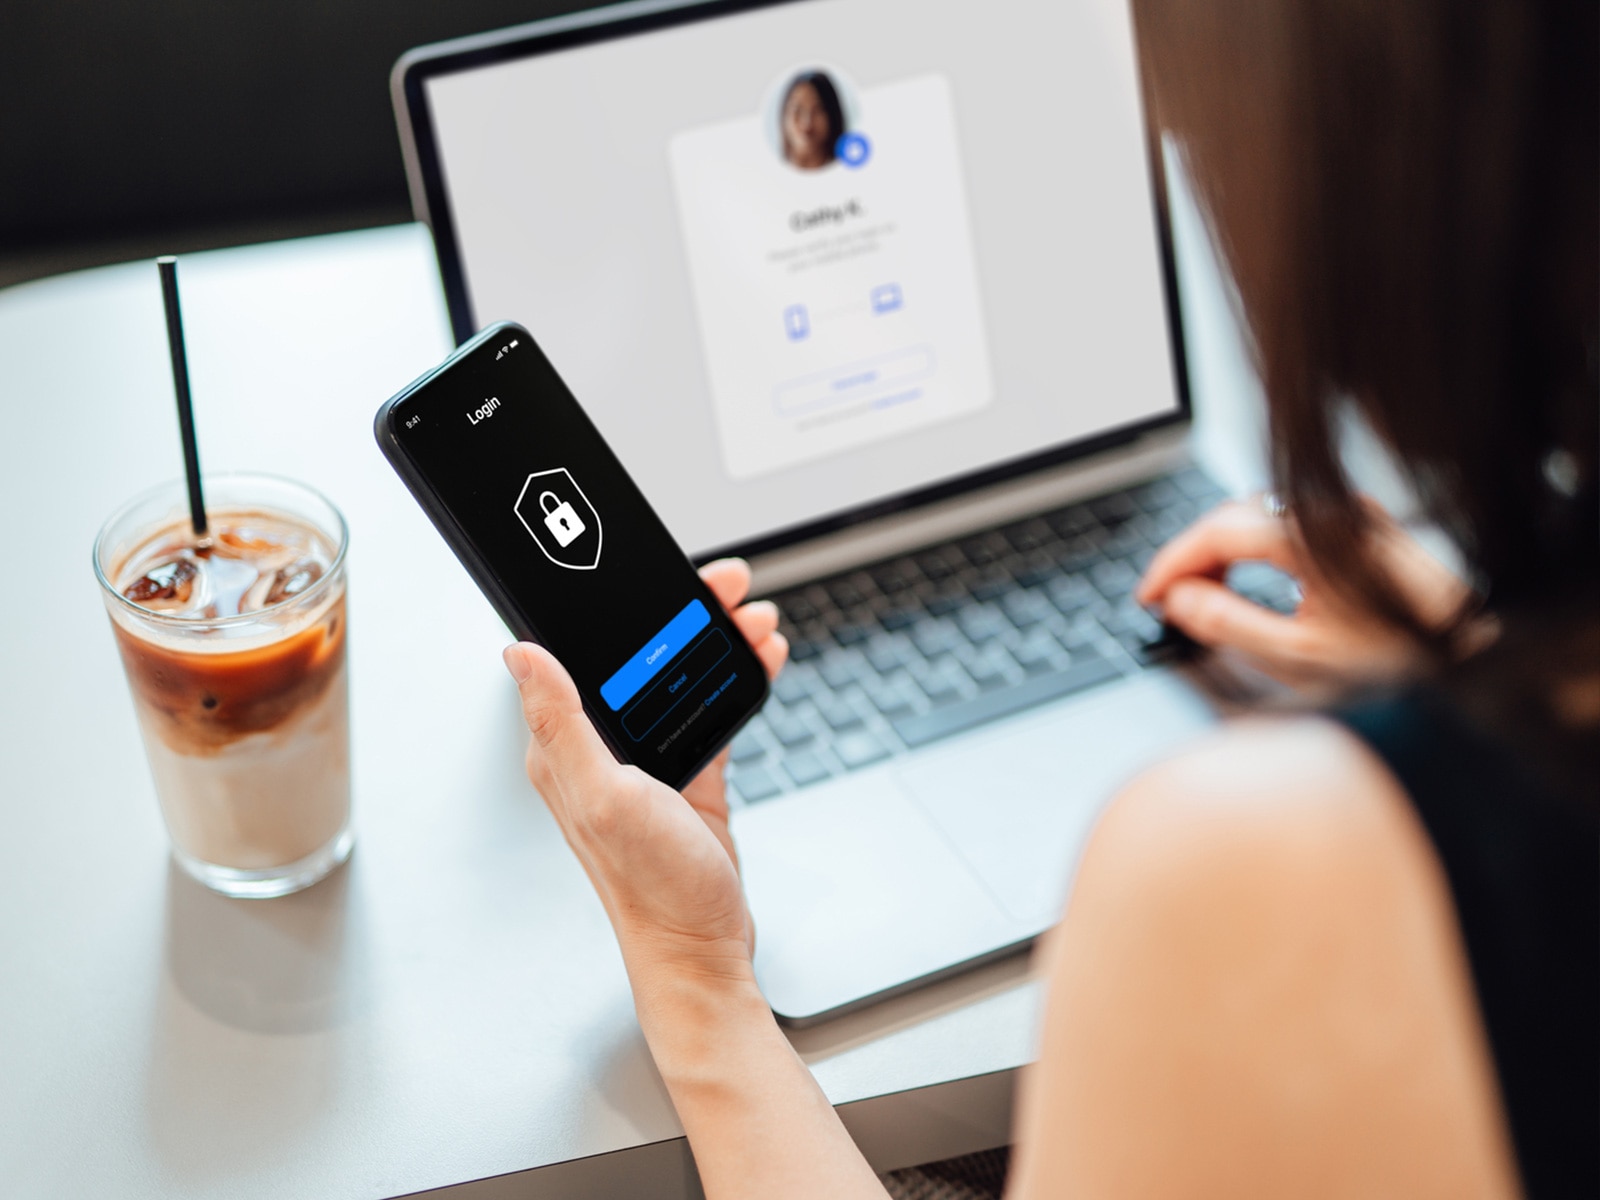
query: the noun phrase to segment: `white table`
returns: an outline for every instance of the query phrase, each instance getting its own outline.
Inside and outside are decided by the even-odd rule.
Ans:
[[[443,356],[451,344],[426,230],[407,226],[190,256],[180,265],[199,433],[206,470],[262,469],[315,483],[350,520],[356,852],[348,868],[305,894],[262,903],[213,896],[171,866],[126,687],[89,564],[98,524],[131,494],[181,472],[156,270],[145,262],[42,281],[0,293],[0,491],[9,520],[0,624],[0,1193],[10,1197],[388,1197],[447,1187],[458,1197],[699,1194],[681,1130],[636,1024],[624,972],[601,907],[522,772],[523,723],[498,655],[508,636],[375,450],[369,427],[378,402]],[[1030,1058],[1037,989],[1020,957],[792,1036],[876,1168],[883,1170],[1006,1142],[1013,1072]],[[1195,331],[1212,339],[1195,362],[1201,388],[1233,399],[1205,437],[1236,448],[1252,436],[1248,384],[1213,284]],[[1228,483],[1251,484],[1251,458],[1235,453]]]

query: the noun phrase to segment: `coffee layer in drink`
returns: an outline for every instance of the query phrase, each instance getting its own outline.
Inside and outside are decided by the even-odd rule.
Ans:
[[[188,753],[201,753],[246,734],[270,730],[317,699],[344,661],[343,595],[333,595],[320,619],[267,644],[232,648],[219,629],[214,646],[194,636],[168,642],[113,624],[135,696],[169,747]],[[203,622],[267,609],[305,591],[329,569],[329,549],[312,530],[261,512],[213,514],[210,536],[197,542],[187,524],[157,533],[143,542],[117,573],[118,591],[141,607],[164,615]]]

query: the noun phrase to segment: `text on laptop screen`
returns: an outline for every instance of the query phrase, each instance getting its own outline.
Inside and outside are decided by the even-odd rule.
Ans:
[[[465,280],[477,321],[519,320],[531,330],[679,540],[692,554],[729,546],[1178,410],[1129,20],[1121,6],[1101,0],[930,3],[926,0],[809,0],[526,57],[429,78],[427,94]]]

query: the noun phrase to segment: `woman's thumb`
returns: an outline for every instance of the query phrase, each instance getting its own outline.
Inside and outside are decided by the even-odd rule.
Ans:
[[[543,749],[549,750],[569,734],[573,725],[588,725],[581,700],[571,678],[546,649],[529,642],[518,642],[506,647],[506,667],[522,695],[522,714],[528,724],[528,731]]]
[[[545,649],[522,641],[507,647],[503,656],[509,672],[519,688],[525,719],[535,741],[544,752],[558,758],[590,749],[588,742],[598,740],[584,712],[576,687],[563,667]]]

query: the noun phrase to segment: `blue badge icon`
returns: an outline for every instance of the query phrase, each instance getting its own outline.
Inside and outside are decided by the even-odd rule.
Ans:
[[[804,304],[793,304],[784,309],[784,324],[788,338],[792,341],[804,340],[809,334],[810,328],[808,310]]]
[[[867,162],[871,153],[871,143],[865,135],[857,132],[850,132],[841,136],[836,143],[835,152],[838,159],[850,168],[859,168]]]

